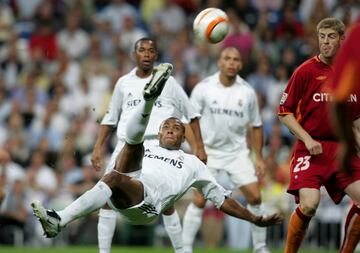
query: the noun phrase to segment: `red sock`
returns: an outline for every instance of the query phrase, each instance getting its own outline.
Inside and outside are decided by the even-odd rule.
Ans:
[[[288,228],[286,244],[284,253],[296,253],[298,250],[302,242],[307,230],[308,226],[309,223],[312,217],[307,215],[303,214],[299,206],[292,214],[288,225]]]
[[[354,252],[357,245],[360,239],[360,209],[354,205],[353,205],[348,214],[346,219],[345,228],[345,234],[343,242],[340,251],[342,253],[350,253]]]

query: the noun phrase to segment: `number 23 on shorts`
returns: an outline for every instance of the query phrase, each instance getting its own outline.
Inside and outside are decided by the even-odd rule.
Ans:
[[[300,171],[303,171],[308,169],[310,165],[310,160],[311,156],[304,156],[302,157],[298,157],[296,161],[296,164],[293,170],[294,173],[296,173]]]

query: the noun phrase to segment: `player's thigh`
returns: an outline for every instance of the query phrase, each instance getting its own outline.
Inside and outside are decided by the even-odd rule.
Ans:
[[[360,180],[357,180],[346,187],[344,191],[357,205],[360,205]]]
[[[101,180],[109,186],[112,192],[111,201],[116,208],[123,209],[128,208],[135,205],[140,203],[144,198],[144,187],[141,181],[137,180],[113,170],[113,171],[103,176]]]
[[[236,157],[235,156],[232,162],[227,164],[224,164],[224,169],[228,174],[231,181],[235,187],[240,188],[240,187],[258,182],[254,165],[249,156],[249,153],[246,151],[242,151],[244,152],[240,152]]]
[[[140,170],[141,168],[143,158],[144,154],[144,148],[143,144],[141,144],[131,145],[126,143],[118,155],[116,159],[115,170],[116,170],[121,173],[128,173]]]

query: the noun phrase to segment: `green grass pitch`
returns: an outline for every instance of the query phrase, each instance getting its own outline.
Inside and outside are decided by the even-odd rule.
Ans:
[[[70,246],[72,247],[56,248],[17,248],[0,246],[0,253],[96,253],[99,251],[95,246],[91,247],[76,247]],[[146,247],[148,248],[130,247],[113,247],[111,252],[114,253],[173,253],[172,249],[168,248],[154,248]],[[251,251],[235,251],[224,249],[195,249],[193,253],[251,253]],[[299,253],[334,253],[338,251],[334,250],[321,250],[315,249],[313,250],[300,250]],[[272,253],[282,253],[284,249],[279,249],[277,250],[272,250]]]

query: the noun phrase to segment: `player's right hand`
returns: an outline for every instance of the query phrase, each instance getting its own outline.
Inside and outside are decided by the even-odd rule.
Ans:
[[[264,227],[274,225],[280,224],[283,222],[284,218],[282,215],[276,213],[269,216],[257,216],[257,217],[253,223],[258,226],[260,227]]]
[[[304,142],[307,149],[311,155],[318,155],[323,153],[322,146],[323,145],[319,142],[312,139],[307,140],[309,141]]]
[[[101,148],[95,148],[93,151],[91,159],[92,165],[96,171],[100,171],[102,168],[102,161],[101,156],[102,158],[102,152]]]

